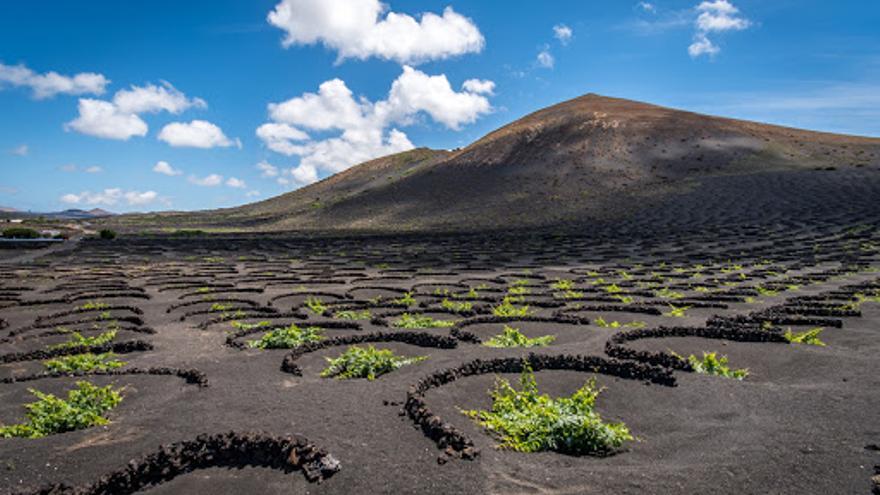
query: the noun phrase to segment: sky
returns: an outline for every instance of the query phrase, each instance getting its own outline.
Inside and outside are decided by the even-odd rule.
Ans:
[[[0,1],[0,206],[36,211],[99,207],[115,212],[210,209],[258,201],[302,187],[368,159],[421,146],[448,149],[465,146],[486,133],[538,109],[588,93],[626,98],[705,113],[825,131],[880,137],[880,2],[873,0],[662,0],[650,1],[608,0],[501,1],[489,0],[269,0],[41,2],[8,0]]]

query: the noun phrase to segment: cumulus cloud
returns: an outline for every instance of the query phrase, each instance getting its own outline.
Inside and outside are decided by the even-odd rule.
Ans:
[[[201,178],[194,176],[190,176],[188,179],[190,183],[200,186],[207,187],[215,187],[221,185],[223,182],[223,176],[216,174],[211,174]]]
[[[124,191],[119,188],[112,188],[97,192],[86,191],[79,193],[69,193],[62,196],[60,200],[65,203],[75,205],[86,205],[93,206],[100,205],[113,206],[123,201],[129,205],[134,206],[146,205],[152,203],[158,199],[158,194],[154,191]]]
[[[183,174],[183,172],[172,167],[168,162],[164,161],[158,161],[152,169],[152,171],[161,174],[169,176],[178,176]]]
[[[463,82],[462,89],[473,94],[479,94],[494,95],[495,83],[490,80],[470,79]]]
[[[247,188],[246,183],[242,180],[234,177],[230,177],[225,182],[226,186],[234,188]]]
[[[22,64],[13,66],[0,63],[0,89],[5,85],[30,88],[34,98],[39,99],[50,98],[58,94],[78,95],[89,94],[99,95],[104,93],[105,86],[111,82],[101,74],[93,73],[81,73],[70,76],[61,75],[53,71],[39,74]]]
[[[637,7],[642,10],[649,13],[656,13],[657,9],[655,5],[651,3],[643,1],[639,1],[641,2],[638,2]]]
[[[405,65],[402,74],[393,82],[386,99],[374,102],[356,97],[341,79],[335,79],[321,83],[317,93],[307,93],[280,103],[273,103],[268,106],[270,118],[274,121],[257,128],[257,135],[269,149],[288,156],[298,155],[301,163],[291,171],[278,177],[280,183],[303,185],[317,181],[320,172],[336,173],[356,164],[381,156],[408,150],[414,147],[404,132],[392,126],[412,124],[418,115],[424,114],[450,129],[458,129],[492,110],[486,95],[494,89],[494,82],[472,79],[463,84],[460,93],[454,90],[445,75],[431,76]],[[312,139],[303,129],[324,132],[339,132],[338,136],[321,139]],[[272,174],[272,168],[263,167],[264,174]]]
[[[246,193],[245,192],[245,196],[249,198],[256,197],[261,195],[260,191],[256,190],[251,190]]]
[[[696,22],[699,30],[705,32],[716,32],[734,30],[743,30],[748,28],[752,24],[749,20],[738,16],[739,10],[727,0],[716,0],[712,1],[704,1],[696,7],[700,13]]]
[[[571,28],[564,24],[558,24],[553,27],[554,35],[555,38],[560,41],[563,45],[567,45],[571,40],[573,36],[573,32]]]
[[[134,136],[145,136],[148,130],[147,124],[136,114],[122,112],[112,103],[106,101],[91,99],[80,99],[78,104],[79,116],[72,121],[65,124],[65,130],[73,130],[85,134],[106,139],[127,140]]]
[[[180,122],[170,123],[164,126],[158,135],[158,139],[174,147],[192,147],[204,149],[218,147],[229,147],[237,144],[240,148],[240,142],[231,140],[224,134],[220,127],[210,122],[202,120],[194,120],[188,123]]]
[[[491,107],[487,98],[477,92],[472,92],[466,86],[462,92],[454,91],[445,75],[430,76],[405,65],[404,71],[393,83],[387,100],[377,104],[380,114],[384,109],[394,120],[405,122],[411,117],[421,112],[425,112],[434,120],[451,129],[457,130],[464,124],[472,123],[481,115],[489,112]],[[489,84],[495,85],[490,81],[481,81],[483,87]]]
[[[120,112],[137,114],[144,113],[156,113],[160,111],[166,111],[173,114],[178,114],[192,107],[199,108],[207,108],[206,102],[200,98],[189,98],[166,81],[162,81],[160,86],[149,84],[139,87],[134,85],[127,89],[116,92],[113,99],[114,104]]]
[[[283,44],[286,48],[294,44],[307,45],[319,43],[338,52],[338,61],[349,58],[366,59],[373,57],[410,64],[447,58],[463,54],[480,52],[485,45],[485,41],[476,24],[468,18],[457,13],[449,6],[441,14],[423,13],[418,20],[407,14],[388,11],[386,6],[378,0],[282,0],[268,15],[267,19],[270,24],[286,32]]]
[[[690,55],[695,58],[703,55],[714,56],[720,53],[720,48],[708,37],[708,33],[720,33],[730,31],[739,31],[747,29],[751,26],[751,21],[739,15],[739,9],[727,0],[702,1],[696,8],[699,14],[695,22],[695,31],[693,43],[687,48]]]
[[[260,161],[256,166],[257,169],[261,171],[261,177],[266,178],[273,178],[279,176],[279,168],[265,161]]]
[[[256,133],[259,138],[263,141],[270,150],[283,154],[291,155],[296,153],[299,148],[294,142],[309,140],[308,134],[301,130],[287,124],[275,123],[266,123],[257,128]]]
[[[693,43],[688,48],[689,55],[695,58],[704,55],[714,56],[720,52],[720,48],[716,45],[703,33],[699,33],[695,35]]]
[[[96,166],[91,166],[84,169],[84,172],[87,173],[94,174],[103,172],[103,168],[99,166],[95,165]]]
[[[551,69],[555,66],[555,60],[553,56],[548,49],[544,49],[537,55],[536,62],[539,67]]]
[[[149,127],[139,115],[143,113],[156,113],[162,111],[177,114],[190,108],[204,108],[207,104],[200,98],[189,98],[164,80],[160,86],[149,84],[140,87],[132,86],[128,89],[117,91],[111,101],[82,98],[79,101],[79,116],[64,126],[66,130],[107,139],[127,140],[134,136],[146,136]]]

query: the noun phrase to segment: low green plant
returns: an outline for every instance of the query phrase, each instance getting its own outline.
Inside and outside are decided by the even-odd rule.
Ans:
[[[478,291],[474,288],[470,288],[469,291],[457,294],[454,297],[465,299],[476,299],[480,297]]]
[[[308,297],[305,302],[305,304],[314,314],[318,315],[322,315],[326,312],[327,306],[319,298],[315,297]]]
[[[615,293],[619,293],[623,291],[623,289],[616,284],[613,283],[602,287],[604,291],[614,294]]]
[[[269,321],[264,320],[256,323],[246,323],[238,321],[231,321],[231,326],[238,330],[248,330],[265,327],[270,325]]]
[[[521,285],[514,285],[508,289],[508,294],[517,296],[521,296],[532,293],[528,287]]]
[[[492,308],[492,312],[495,316],[507,318],[528,316],[531,312],[528,305],[522,306],[517,306],[513,304],[510,297],[505,297],[500,304]]]
[[[713,375],[742,380],[749,374],[748,369],[731,369],[728,365],[728,358],[725,356],[718,357],[717,352],[703,352],[703,357],[699,358],[692,354],[686,359],[695,372],[703,374]],[[683,358],[673,353],[679,360]]]
[[[778,295],[779,291],[770,289],[760,286],[756,286],[755,289],[761,296],[769,297],[773,297],[777,295]]]
[[[324,339],[323,330],[317,327],[306,327],[302,328],[292,323],[290,326],[272,330],[263,335],[260,339],[252,340],[248,342],[248,346],[252,348],[267,349],[284,349],[297,347],[306,343],[313,342],[317,342]]]
[[[576,299],[584,297],[584,293],[579,291],[570,290],[566,290],[563,292],[557,292],[553,294],[553,297],[557,299]]]
[[[626,305],[631,304],[634,302],[634,298],[630,296],[626,296],[621,294],[613,294],[612,297],[618,300],[623,304]]]
[[[66,400],[47,393],[43,393],[33,389],[28,389],[38,400],[26,405],[28,422],[0,427],[0,438],[20,437],[29,438],[38,438],[110,423],[104,415],[115,407],[122,401],[121,390],[114,390],[112,386],[99,387],[85,381],[78,381],[75,389],[70,390]]]
[[[556,337],[552,335],[548,335],[534,338],[529,338],[525,335],[521,333],[519,329],[504,325],[503,332],[495,336],[482,344],[486,346],[498,348],[505,348],[522,347],[526,348],[535,347],[541,347],[549,345],[555,341]]]
[[[218,320],[223,321],[236,320],[243,319],[247,317],[246,313],[242,309],[238,309],[233,312],[226,311],[221,313]]]
[[[393,304],[394,303],[398,305],[402,305],[408,307],[415,305],[417,301],[413,296],[413,292],[406,292],[403,296],[397,299],[393,300]]]
[[[441,303],[441,307],[455,312],[470,311],[472,310],[473,305],[471,302],[463,301],[454,301],[447,298],[444,298]]]
[[[99,231],[99,235],[100,239],[107,240],[111,240],[116,238],[118,234],[114,231],[110,229],[103,229]]]
[[[404,313],[391,325],[394,327],[407,329],[430,328],[445,328],[453,326],[456,322],[445,320],[438,320],[429,316],[421,315],[416,315],[408,313]]]
[[[321,373],[321,377],[334,377],[338,379],[346,379],[365,378],[371,381],[380,376],[396,370],[404,366],[420,362],[428,358],[426,356],[410,357],[397,356],[389,349],[376,349],[372,344],[367,347],[350,346],[343,354],[335,358],[326,358],[328,365]]]
[[[108,352],[109,353],[98,354],[88,353],[61,357],[45,361],[44,364],[48,371],[55,373],[66,373],[100,371],[107,371],[124,366],[126,363],[115,358],[116,354]]]
[[[655,291],[656,296],[661,298],[668,299],[680,299],[684,297],[684,294],[670,289],[665,287]]]
[[[230,304],[217,303],[213,303],[210,308],[211,313],[212,312],[223,312],[232,309],[232,305]]]
[[[372,316],[371,312],[368,308],[363,310],[349,310],[339,311],[334,314],[334,318],[338,319],[351,320],[369,320]]]
[[[670,310],[662,315],[664,316],[681,318],[686,316],[686,311],[692,307],[690,306],[676,306],[668,303]]]
[[[490,394],[493,403],[491,410],[462,410],[463,414],[473,419],[501,441],[499,448],[523,452],[553,451],[573,455],[606,455],[621,447],[626,442],[634,439],[624,423],[605,423],[595,409],[595,402],[602,389],[597,387],[593,378],[570,397],[552,398],[548,395],[539,393],[533,371],[527,364],[520,378],[520,390],[514,389],[506,379],[499,378]]]
[[[600,327],[605,328],[619,328],[623,327],[632,328],[645,328],[647,325],[647,323],[643,321],[635,321],[624,323],[614,320],[610,322],[606,321],[603,317],[598,317],[593,320],[593,324]]]
[[[786,340],[791,343],[819,346],[827,346],[819,337],[824,328],[818,327],[802,332],[793,332],[790,327],[783,335]]]
[[[84,310],[102,310],[110,307],[110,305],[106,303],[98,301],[88,301],[78,308]]]
[[[49,349],[66,349],[80,347],[86,347],[103,345],[113,341],[116,338],[117,330],[110,330],[93,337],[85,337],[78,332],[72,332],[72,333],[68,341],[61,343],[49,346]]]
[[[551,288],[561,291],[568,291],[573,290],[575,285],[573,280],[565,279],[558,279],[553,283],[551,284]]]

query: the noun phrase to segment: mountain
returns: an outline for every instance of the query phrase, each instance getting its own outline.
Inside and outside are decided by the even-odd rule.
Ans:
[[[11,208],[0,208],[0,213],[14,213],[18,216],[28,218],[42,217],[57,220],[62,220],[95,219],[113,216],[116,214],[99,208],[95,208],[90,210],[74,209],[69,209],[57,212],[25,212]]]
[[[366,162],[307,187],[257,203],[229,209],[124,218],[126,223],[147,224],[154,222],[184,226],[215,226],[278,230],[327,231],[331,230],[406,231],[507,229],[608,221],[622,218],[648,205],[665,203],[715,178],[752,177],[758,174],[804,174],[833,169],[860,170],[875,175],[880,162],[880,139],[823,133],[703,115],[638,102],[589,94],[533,113],[489,134],[465,148],[449,152],[422,148]]]

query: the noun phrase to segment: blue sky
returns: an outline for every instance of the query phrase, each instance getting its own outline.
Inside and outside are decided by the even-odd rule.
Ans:
[[[3,1],[0,10],[0,205],[37,211],[100,207],[118,212],[231,206],[278,195],[350,166],[353,161],[415,146],[450,148],[466,145],[493,129],[542,107],[590,92],[634,99],[701,112],[829,131],[880,137],[880,2],[846,0],[580,1],[389,1],[382,6],[375,0],[173,1],[127,2],[93,0],[88,2]]]

